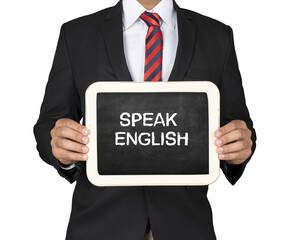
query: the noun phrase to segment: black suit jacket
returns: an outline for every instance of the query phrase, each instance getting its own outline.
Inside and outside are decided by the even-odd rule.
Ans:
[[[56,121],[61,118],[71,118],[78,122],[84,117],[85,111],[84,93],[87,88],[91,83],[98,81],[132,81],[126,62],[123,49],[122,20],[122,1],[119,1],[115,6],[102,10],[91,15],[76,19],[62,25],[56,53],[47,86],[38,121],[34,127],[34,131],[37,142],[37,148],[42,159],[56,168],[61,175],[71,182],[77,181],[73,196],[72,211],[67,233],[67,240],[86,240],[90,239],[117,240],[141,240],[149,217],[155,240],[190,239],[215,239],[210,206],[206,196],[208,186],[180,187],[112,187],[102,188],[94,186],[88,181],[84,163],[80,163],[73,169],[69,171],[62,170],[59,166],[58,161],[52,154],[50,143],[51,138],[50,131],[54,126]],[[199,14],[179,7],[174,0],[174,6],[177,12],[179,39],[175,63],[168,81],[183,81],[210,80],[218,86],[221,96],[221,126],[234,119],[244,120],[252,133],[252,152],[254,152],[256,136],[252,121],[245,103],[245,98],[235,52],[232,32],[231,28],[217,21]],[[221,167],[228,180],[233,184],[240,178],[249,159],[245,163],[238,165],[230,165],[221,160]]]

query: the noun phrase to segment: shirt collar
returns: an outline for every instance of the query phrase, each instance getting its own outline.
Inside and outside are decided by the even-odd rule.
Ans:
[[[158,13],[161,18],[161,25],[163,20],[166,24],[167,24],[173,29],[175,29],[174,12],[173,1],[171,0],[161,0],[153,9],[149,10],[148,10],[141,5],[137,0],[124,0],[122,1],[123,9],[123,24],[124,30],[128,29],[136,20],[138,20],[140,15],[145,11],[153,12]]]

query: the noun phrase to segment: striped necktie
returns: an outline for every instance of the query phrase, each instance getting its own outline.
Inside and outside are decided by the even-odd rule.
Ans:
[[[144,81],[162,81],[162,61],[163,41],[163,37],[161,32],[159,23],[160,17],[157,13],[154,13],[145,11],[145,12],[140,15],[140,18],[147,24],[148,28],[148,29],[145,42],[145,58]]]

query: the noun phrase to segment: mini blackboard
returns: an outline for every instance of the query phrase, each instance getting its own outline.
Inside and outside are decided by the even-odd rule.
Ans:
[[[86,125],[90,130],[90,141],[88,145],[89,149],[87,165],[87,176],[94,185],[101,186],[132,186],[163,185],[202,185],[209,184],[216,180],[219,174],[219,160],[216,152],[214,132],[219,128],[219,92],[217,86],[211,82],[204,81],[184,82],[147,82],[143,83],[127,82],[97,82],[90,85],[86,92]]]

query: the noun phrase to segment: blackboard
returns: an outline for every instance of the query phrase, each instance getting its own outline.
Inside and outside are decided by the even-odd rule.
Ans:
[[[209,174],[208,155],[208,102],[206,93],[190,93],[180,92],[176,93],[169,92],[165,93],[97,93],[97,118],[98,170],[100,175],[141,174]]]
[[[94,83],[86,90],[86,104],[85,109],[86,125],[90,130],[90,141],[88,145],[89,149],[87,165],[87,175],[91,183],[100,186],[162,185],[200,185],[209,184],[217,179],[219,172],[219,160],[216,152],[214,132],[219,126],[219,104],[220,98],[218,88],[211,82],[199,81],[189,82],[148,83],[120,82],[100,82]]]

